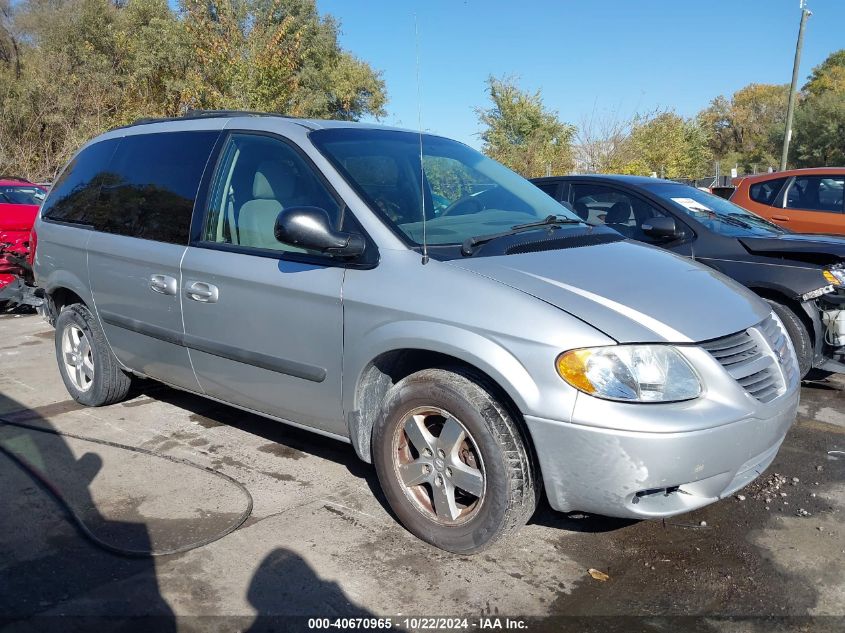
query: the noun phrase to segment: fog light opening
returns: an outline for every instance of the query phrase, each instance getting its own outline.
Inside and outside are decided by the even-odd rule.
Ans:
[[[638,504],[643,497],[652,497],[657,495],[661,495],[665,497],[668,497],[675,493],[690,494],[689,492],[682,490],[680,485],[667,487],[647,489],[637,492],[632,499],[632,504]]]

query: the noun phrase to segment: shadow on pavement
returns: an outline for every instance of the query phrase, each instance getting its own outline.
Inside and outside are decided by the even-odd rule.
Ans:
[[[286,630],[284,625],[290,625],[291,630],[307,629],[307,617],[330,618],[356,618],[375,617],[372,613],[353,603],[346,595],[337,583],[321,579],[302,557],[287,549],[279,547],[267,555],[253,576],[247,595],[248,602],[255,608],[257,615],[249,631],[253,633],[272,630]]]
[[[36,481],[5,454],[0,453],[0,496],[4,501],[0,519],[0,615],[2,624],[14,624],[11,629],[44,629],[62,628],[63,603],[74,601],[86,611],[72,614],[84,618],[101,616],[120,617],[138,613],[156,617],[156,629],[162,631],[175,630],[170,608],[160,596],[153,559],[123,558],[100,549],[79,534],[64,515],[64,510]],[[140,548],[150,548],[145,524],[110,521],[100,514],[88,488],[102,466],[102,457],[93,451],[77,458],[62,437],[0,424],[0,445],[36,469],[50,481],[60,481],[62,493],[85,520],[101,525]],[[53,429],[48,421],[7,396],[0,394],[0,408],[19,412],[2,416],[12,422],[18,416],[29,424]],[[108,598],[101,603],[96,597],[107,587]],[[30,619],[39,615],[37,623]]]
[[[0,453],[0,496],[4,501],[0,521],[0,626],[3,631],[64,631],[68,630],[173,631],[237,626],[238,630],[263,631],[301,630],[307,627],[307,617],[372,617],[370,613],[350,601],[337,583],[322,580],[303,558],[288,549],[275,549],[258,565],[245,596],[257,613],[254,618],[249,615],[177,617],[161,594],[153,558],[128,558],[105,551],[82,536],[71,523],[62,506],[42,486],[5,454]],[[87,452],[77,458],[64,437],[3,424],[4,420],[55,429],[43,415],[0,393],[0,409],[13,413],[0,415],[0,446],[39,471],[46,479],[57,482],[62,496],[86,522],[111,535],[115,542],[131,544],[132,549],[152,549],[149,528],[145,522],[114,521],[101,514],[90,491],[91,484],[103,467],[103,458],[97,452]],[[267,431],[266,424],[261,434],[274,441],[283,440],[307,451],[313,442],[317,455],[334,453],[294,431],[292,443],[289,429]],[[238,411],[239,427],[254,433],[258,420]],[[181,394],[166,390],[166,394],[183,398]],[[358,459],[350,453],[349,464]],[[176,556],[159,558],[163,562]]]

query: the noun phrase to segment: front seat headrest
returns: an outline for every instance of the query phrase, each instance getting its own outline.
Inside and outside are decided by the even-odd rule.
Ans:
[[[290,165],[277,161],[262,161],[257,167],[253,183],[253,199],[272,199],[280,201],[284,201],[292,195],[296,184],[295,174]]]
[[[583,202],[579,201],[574,203],[574,210],[577,215],[583,220],[589,220],[589,207]]]
[[[606,215],[605,220],[605,224],[625,224],[630,220],[631,214],[631,205],[626,201],[619,201],[612,205]]]

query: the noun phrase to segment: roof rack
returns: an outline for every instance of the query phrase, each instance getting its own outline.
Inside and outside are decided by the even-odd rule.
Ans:
[[[281,117],[290,119],[297,118],[292,116],[276,113],[254,111],[242,110],[189,110],[183,115],[176,117],[167,117],[157,118],[153,117],[137,119],[131,124],[113,129],[118,129],[140,125],[164,122],[180,121],[196,119],[217,118],[225,118],[239,116],[264,117]]]

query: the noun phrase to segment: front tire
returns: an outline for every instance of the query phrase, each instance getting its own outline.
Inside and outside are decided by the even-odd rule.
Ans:
[[[388,392],[373,432],[373,456],[380,483],[391,507],[405,527],[422,540],[452,553],[469,554],[483,550],[523,525],[535,511],[539,493],[533,458],[513,415],[492,394],[481,379],[459,368],[447,369],[426,369],[404,378]]]
[[[799,372],[801,379],[805,378],[811,370],[814,353],[814,347],[812,339],[806,326],[797,314],[789,307],[772,300],[766,300],[783,323],[792,342],[798,360]]]
[[[124,400],[131,387],[131,378],[123,372],[114,356],[96,319],[84,305],[74,304],[64,308],[56,319],[55,328],[55,348],[59,369],[66,388],[75,401],[87,406],[102,406],[111,404]]]

